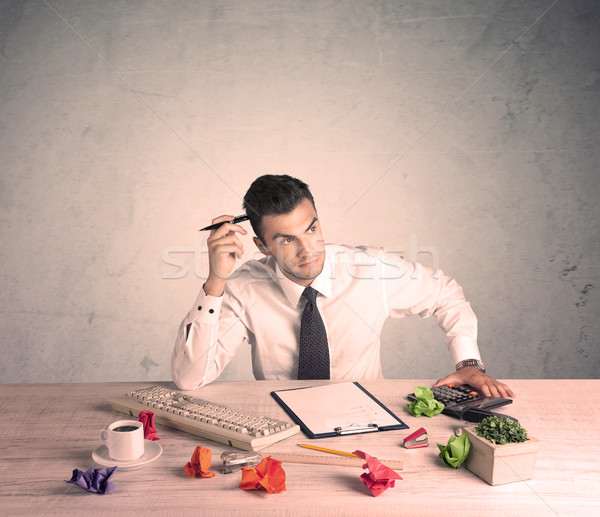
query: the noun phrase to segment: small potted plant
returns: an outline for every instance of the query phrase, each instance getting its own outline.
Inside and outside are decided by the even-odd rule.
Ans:
[[[541,444],[536,438],[528,436],[526,430],[517,422],[509,418],[503,417],[490,416],[485,418],[473,429],[465,429],[472,446],[464,464],[472,472],[491,485],[498,485],[531,479],[534,473],[536,457]]]

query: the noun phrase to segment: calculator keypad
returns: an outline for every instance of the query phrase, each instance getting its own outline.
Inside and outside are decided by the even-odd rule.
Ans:
[[[466,385],[455,386],[451,385],[444,385],[432,388],[435,399],[441,401],[445,406],[461,405],[481,397],[482,396],[471,387]]]

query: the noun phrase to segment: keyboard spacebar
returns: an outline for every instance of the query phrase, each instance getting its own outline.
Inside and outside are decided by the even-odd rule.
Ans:
[[[251,451],[258,451],[272,444],[294,435],[300,431],[299,426],[295,425],[285,430],[274,432],[266,436],[260,436],[256,437],[209,424],[171,413],[162,409],[152,408],[143,403],[128,397],[113,397],[106,400],[114,410],[137,417],[141,411],[147,409],[153,411],[155,415],[155,424],[161,424],[188,433],[244,450]]]

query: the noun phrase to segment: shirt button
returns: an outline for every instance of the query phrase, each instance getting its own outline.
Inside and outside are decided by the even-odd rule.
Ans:
[[[214,313],[214,309],[209,309],[209,313],[212,314]]]

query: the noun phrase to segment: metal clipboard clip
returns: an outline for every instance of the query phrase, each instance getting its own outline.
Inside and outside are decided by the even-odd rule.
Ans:
[[[351,424],[346,427],[335,427],[334,430],[336,434],[341,435],[363,433],[377,431],[379,430],[379,426],[374,423],[370,423],[366,425],[355,424]]]

